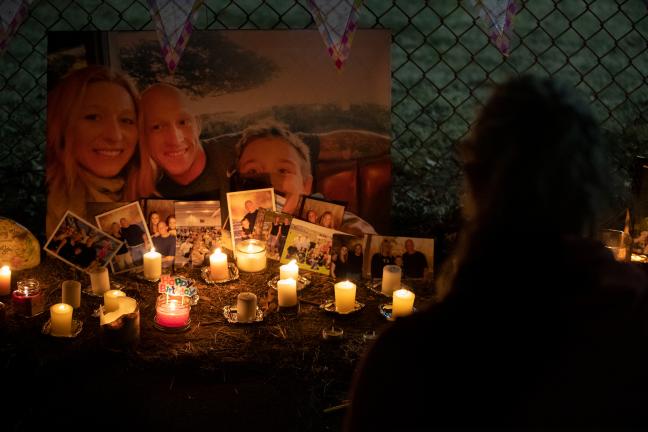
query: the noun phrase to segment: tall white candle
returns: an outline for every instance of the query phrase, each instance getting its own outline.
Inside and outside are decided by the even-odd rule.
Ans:
[[[115,311],[119,309],[119,298],[126,296],[124,292],[120,290],[110,290],[104,293],[104,312],[107,313]]]
[[[220,248],[217,248],[214,253],[210,257],[210,268],[211,276],[212,280],[224,280],[229,278],[229,272],[227,260],[227,256],[222,252]]]
[[[100,267],[90,271],[91,288],[93,293],[98,294],[102,294],[110,289],[110,281],[107,267]]]
[[[264,246],[257,240],[244,240],[237,245],[237,265],[240,270],[246,272],[256,272],[264,270],[266,266],[266,251]]]
[[[414,293],[406,289],[400,289],[393,292],[392,317],[393,318],[400,316],[406,316],[412,313],[415,296]]]
[[[153,246],[150,251],[144,254],[143,259],[143,267],[144,277],[149,280],[156,280],[160,278],[162,270],[162,258],[160,253],[156,252]]]
[[[383,274],[382,281],[381,292],[385,294],[390,295],[396,290],[400,289],[401,280],[401,276],[402,272],[400,267],[396,265],[387,265],[383,267]]]
[[[291,278],[297,280],[299,272],[299,268],[295,260],[291,260],[288,264],[282,265],[280,267],[280,280]]]
[[[5,296],[10,294],[11,282],[11,271],[8,265],[5,265],[0,268],[0,296]]]
[[[290,278],[288,279],[282,279],[278,280],[277,284],[278,296],[278,305],[281,307],[291,307],[297,305],[297,294],[296,283],[295,279]]]
[[[71,334],[72,317],[73,307],[64,303],[59,303],[50,307],[51,321],[50,333],[55,336],[67,336]]]
[[[334,285],[335,297],[336,311],[343,313],[347,313],[352,311],[355,307],[356,285],[348,280],[346,281],[339,282]]]
[[[62,303],[68,304],[75,308],[79,308],[81,300],[81,284],[79,281],[71,280],[67,280],[63,282],[61,287],[62,291]]]

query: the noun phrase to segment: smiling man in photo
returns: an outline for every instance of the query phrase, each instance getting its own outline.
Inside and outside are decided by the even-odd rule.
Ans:
[[[150,86],[142,93],[141,102],[142,115],[140,120],[141,142],[147,148],[162,174],[155,187],[162,197],[174,199],[219,199],[220,189],[225,170],[214,147],[204,147],[200,141],[200,133],[201,129],[199,120],[190,108],[188,100],[184,93],[177,88],[168,84],[159,83]]]

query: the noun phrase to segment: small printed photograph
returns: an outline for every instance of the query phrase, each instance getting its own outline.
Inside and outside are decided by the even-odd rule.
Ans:
[[[302,196],[299,214],[299,219],[328,228],[337,230],[341,227],[343,220],[346,204],[338,201],[329,201],[309,196]]]
[[[45,251],[81,271],[88,272],[107,265],[124,243],[118,239],[107,234],[70,211],[67,211],[44,246]]]
[[[375,279],[381,279],[384,265],[397,265],[402,268],[402,279],[413,279],[430,278],[433,273],[434,245],[434,239],[423,238],[368,235],[365,247],[364,270],[365,277]]]
[[[268,259],[279,261],[286,241],[293,217],[292,215],[287,214],[270,210],[260,209],[255,226],[253,237],[262,241],[266,242],[266,255]]]
[[[177,221],[175,215],[175,200],[157,199],[144,199],[140,201],[148,230],[152,239],[156,238],[160,235],[158,225],[161,222],[167,225],[170,235],[177,236]]]
[[[293,218],[282,253],[280,263],[284,264],[289,262],[294,259],[300,269],[316,272],[327,275],[330,275],[331,263],[331,254],[334,230]]]
[[[177,224],[177,243],[175,264],[176,268],[185,267],[194,267],[198,268],[209,264],[209,255],[217,248],[222,247],[221,210],[219,201],[212,200],[208,201],[176,201],[174,212]]]
[[[117,252],[111,263],[113,273],[118,273],[141,270],[143,263],[143,256],[151,247],[152,243],[139,202],[133,202],[109,211],[96,215],[95,219],[99,228],[108,233],[124,243]]]
[[[352,280],[358,282],[362,280],[363,271],[364,253],[366,240],[366,236],[361,237],[343,234],[333,234],[333,243],[331,257],[331,265],[330,274],[336,281],[345,280]]]
[[[237,243],[243,240],[253,238],[257,217],[260,209],[276,211],[274,189],[272,188],[266,188],[264,189],[259,189],[227,193],[227,200],[229,220],[229,225],[231,233],[232,247],[235,251]]]

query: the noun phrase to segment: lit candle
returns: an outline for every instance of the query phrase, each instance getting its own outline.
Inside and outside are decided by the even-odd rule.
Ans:
[[[264,270],[266,266],[266,252],[265,248],[261,242],[257,240],[244,240],[237,245],[237,265],[240,270],[246,272],[256,272]]]
[[[248,292],[244,292],[237,295],[237,320],[240,322],[249,322],[254,321],[256,317],[257,301],[257,297],[254,293]]]
[[[299,267],[294,259],[287,264],[280,266],[280,279],[289,279],[291,278],[296,280],[298,279]]]
[[[11,280],[11,271],[9,266],[5,265],[0,268],[0,296],[5,296],[10,294]]]
[[[155,321],[161,326],[171,328],[177,328],[186,326],[189,322],[190,310],[190,303],[182,298],[179,299],[175,298],[169,299],[168,297],[160,296],[157,303]]]
[[[393,292],[392,318],[409,315],[412,313],[415,296],[414,293],[406,289],[399,289]]]
[[[120,290],[109,290],[104,293],[104,309],[105,313],[113,312],[119,309],[119,297],[125,297],[125,293]]]
[[[162,270],[162,258],[160,253],[156,252],[153,246],[150,251],[144,254],[143,259],[143,268],[144,276],[146,279],[154,281],[160,278]]]
[[[401,268],[396,265],[387,265],[383,267],[383,275],[382,279],[381,292],[388,295],[392,295],[392,293],[400,288],[401,278]]]
[[[95,294],[102,294],[110,289],[110,281],[108,273],[108,269],[105,267],[100,267],[90,271],[91,290]]]
[[[79,308],[81,300],[81,284],[79,281],[71,280],[67,280],[62,283],[62,302],[70,305],[74,308]]]
[[[214,253],[210,257],[210,268],[211,276],[212,280],[224,280],[229,278],[229,272],[227,260],[227,256],[223,253],[220,248],[217,248]]]
[[[282,279],[278,280],[277,284],[278,296],[278,307],[291,307],[297,305],[297,294],[296,283],[295,279],[290,278],[288,279]]]
[[[50,307],[51,321],[50,333],[54,336],[68,336],[71,334],[72,322],[72,317],[73,307],[64,303],[59,303]]]
[[[336,283],[334,286],[335,296],[336,311],[342,313],[347,313],[352,311],[355,307],[356,285],[350,281],[346,280],[346,281]]]

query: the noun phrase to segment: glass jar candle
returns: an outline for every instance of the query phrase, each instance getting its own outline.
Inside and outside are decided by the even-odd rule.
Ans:
[[[157,327],[163,330],[179,331],[187,329],[190,323],[190,299],[182,296],[170,296],[163,294],[158,297],[156,307],[156,314],[154,320]]]
[[[44,297],[37,280],[33,279],[26,279],[17,282],[17,289],[12,292],[12,301],[14,313],[17,315],[25,317],[32,317],[40,314],[44,312]]]
[[[238,270],[245,272],[258,272],[263,271],[266,267],[266,251],[264,243],[255,239],[247,239],[249,240],[244,240],[237,244],[236,248],[237,250],[236,257]]]

